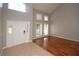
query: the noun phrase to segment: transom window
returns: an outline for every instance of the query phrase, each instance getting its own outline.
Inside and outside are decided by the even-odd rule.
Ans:
[[[36,16],[36,20],[42,20],[42,14],[41,13],[37,13]]]
[[[44,21],[48,21],[48,16],[44,16]]]
[[[8,3],[8,9],[10,9],[22,12],[26,12],[26,7],[24,3]]]

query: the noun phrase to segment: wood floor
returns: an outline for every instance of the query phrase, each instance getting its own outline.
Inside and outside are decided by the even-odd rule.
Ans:
[[[60,38],[56,37],[47,37],[43,38],[35,39],[32,41],[41,47],[48,51],[54,55],[59,56],[79,56],[79,42],[77,42],[73,41]]]
[[[7,48],[3,50],[3,56],[54,56],[52,54],[45,50],[41,48],[37,45],[31,42],[27,42],[29,43],[24,43],[11,47]],[[40,54],[40,52],[41,52],[41,53]]]

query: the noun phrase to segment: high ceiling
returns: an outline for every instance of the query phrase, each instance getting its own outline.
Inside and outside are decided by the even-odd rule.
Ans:
[[[34,3],[32,4],[33,8],[34,8],[38,10],[49,14],[53,12],[56,8],[57,7],[61,4],[58,3]]]

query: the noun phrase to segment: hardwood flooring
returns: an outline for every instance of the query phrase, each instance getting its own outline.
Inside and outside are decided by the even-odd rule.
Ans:
[[[50,37],[47,37],[35,39],[32,41],[41,47],[48,51],[54,55],[59,56],[79,56],[79,42],[71,41],[72,40],[67,40],[62,38],[54,37],[48,36]]]
[[[11,47],[7,48],[3,50],[3,56],[54,56],[52,54],[47,51],[45,51],[45,50],[41,48],[37,45],[31,42],[27,42],[29,43],[24,43]],[[40,52],[41,52],[41,53],[40,54]]]

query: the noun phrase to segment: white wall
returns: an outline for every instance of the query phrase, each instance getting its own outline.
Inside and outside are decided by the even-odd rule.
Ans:
[[[0,50],[2,47],[2,9],[0,5]]]
[[[52,13],[50,24],[51,22],[50,30],[50,34],[51,36],[55,36],[67,38],[71,40],[78,41],[79,41],[79,4],[66,4],[62,5],[58,10],[57,9],[53,15]]]
[[[29,26],[30,28],[30,24],[27,20],[27,22],[21,20],[17,21],[19,20],[8,20],[6,24],[7,27],[5,28],[7,28],[6,32],[6,46],[9,47],[19,44],[26,42],[30,42],[30,30]],[[9,29],[8,28],[11,27],[12,29],[12,34],[9,34],[8,31]],[[25,29],[25,33],[24,35],[24,31]]]
[[[3,37],[4,35],[4,40],[3,43],[5,48],[6,46],[7,42],[6,44],[7,40],[8,39],[10,38],[6,38],[9,37],[5,34],[7,34],[7,30],[6,32],[7,29],[7,27],[6,24],[7,26],[7,21],[23,21],[27,23],[28,22],[32,23],[31,22],[33,18],[32,17],[32,8],[30,4],[27,4],[27,8],[25,9],[27,9],[26,13],[21,12],[13,10],[8,9],[6,5],[8,4],[6,4],[4,8],[4,19],[3,23],[5,23],[3,27],[6,29],[2,31],[4,31]],[[30,38],[27,40],[31,40],[31,33],[31,29],[29,30],[30,32],[29,34]],[[29,27],[31,28],[31,25],[30,23]],[[14,45],[18,45],[16,44],[18,43],[14,44]],[[13,39],[14,38],[11,39],[12,41]],[[17,41],[19,39],[15,40]],[[25,41],[21,42],[22,43]],[[18,28],[17,27],[17,29],[18,29]],[[17,33],[16,32],[16,34],[17,34]],[[20,41],[18,41],[18,42],[19,42]]]

